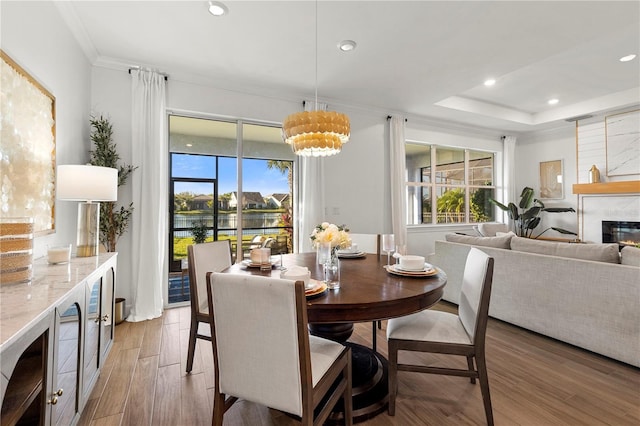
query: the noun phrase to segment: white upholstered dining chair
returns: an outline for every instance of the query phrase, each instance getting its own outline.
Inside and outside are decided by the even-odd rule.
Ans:
[[[403,317],[390,319],[387,324],[388,351],[389,357],[389,400],[388,411],[391,416],[395,415],[395,403],[397,392],[397,371],[406,371],[469,377],[473,384],[479,378],[487,423],[493,426],[493,418],[485,356],[485,341],[493,271],[494,259],[476,248],[471,248],[465,264],[458,315],[434,310],[425,310]],[[398,354],[400,350],[466,356],[468,369],[459,369],[403,364],[398,363]]]
[[[359,244],[357,245],[359,250],[369,254],[376,254],[380,257],[381,249],[380,234],[369,234],[349,233],[349,237],[353,243]]]
[[[209,313],[207,299],[207,289],[206,276],[207,272],[213,271],[218,272],[223,270],[232,265],[230,244],[229,240],[223,240],[187,246],[187,251],[189,282],[191,313],[191,317],[186,372],[192,372],[196,343],[198,338],[209,341],[211,341],[211,337],[205,334],[201,334],[198,330],[200,323],[208,324],[212,321]]]
[[[379,258],[381,254],[381,234],[367,234],[349,233],[349,236],[352,242],[357,244],[359,250],[369,254],[374,254]],[[375,352],[377,349],[377,336],[376,327],[381,330],[382,326],[381,321],[374,321],[372,324],[372,348]]]
[[[302,425],[323,425],[337,402],[343,398],[345,424],[352,425],[351,349],[337,342],[310,335],[307,326],[307,315],[304,283],[262,276],[253,276],[225,273],[209,273],[207,277],[209,310],[213,316],[211,327],[215,382],[214,393],[213,425],[222,425],[224,414],[238,398],[250,401],[300,417]],[[318,407],[319,411],[314,415],[314,410]]]

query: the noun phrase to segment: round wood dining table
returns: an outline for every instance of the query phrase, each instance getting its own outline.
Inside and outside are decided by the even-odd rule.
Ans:
[[[310,332],[315,335],[346,343],[352,348],[353,360],[352,369],[354,422],[364,421],[385,410],[388,396],[387,375],[387,361],[383,356],[369,348],[347,341],[353,330],[353,322],[369,322],[403,316],[429,308],[441,299],[447,279],[446,274],[440,269],[436,275],[426,277],[402,276],[389,273],[384,267],[388,259],[372,254],[361,257],[340,259],[340,288],[307,299],[307,310]],[[323,277],[323,269],[316,259],[316,253],[296,253],[273,257],[274,266],[271,270],[265,271],[239,263],[232,266],[223,272],[280,277],[281,267],[290,268],[295,265],[307,267],[311,273],[311,278],[322,281]],[[336,411],[330,419],[340,424],[342,414]]]

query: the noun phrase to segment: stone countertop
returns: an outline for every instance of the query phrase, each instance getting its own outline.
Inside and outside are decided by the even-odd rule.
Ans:
[[[63,298],[79,285],[84,285],[85,280],[100,267],[108,263],[113,264],[118,253],[102,253],[97,256],[80,258],[74,256],[69,263],[52,265],[48,264],[46,257],[36,259],[33,264],[33,280],[29,283],[0,285],[0,353],[51,312]]]

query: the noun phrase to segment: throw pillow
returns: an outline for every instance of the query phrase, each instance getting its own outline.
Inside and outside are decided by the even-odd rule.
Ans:
[[[640,248],[635,247],[631,246],[625,246],[621,251],[621,264],[631,266],[635,266],[640,267]]]
[[[508,230],[508,225],[503,223],[478,223],[478,231],[482,236],[486,237],[490,237],[497,236],[498,232],[506,233]]]
[[[518,237],[511,238],[511,249],[515,251],[527,252],[562,257],[604,262],[620,264],[619,248],[617,243],[605,244],[588,244],[572,243],[556,242]]]
[[[512,235],[508,235],[500,237],[479,237],[455,234],[446,234],[445,237],[446,241],[460,243],[468,244],[472,245],[506,249],[510,249],[510,241],[513,237]]]
[[[496,236],[500,237],[508,235],[515,236],[517,235],[512,231],[508,231],[510,232],[496,232]]]

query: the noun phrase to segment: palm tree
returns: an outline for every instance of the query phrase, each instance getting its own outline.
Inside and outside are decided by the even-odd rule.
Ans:
[[[464,192],[460,187],[456,189],[448,190],[442,196],[438,197],[437,204],[438,213],[443,212],[445,213],[445,222],[448,223],[449,222],[448,218],[449,214],[454,213],[458,214],[464,210],[464,205],[465,201]]]
[[[289,191],[289,195],[291,198],[293,191],[293,178],[292,173],[293,163],[292,161],[278,160],[267,160],[267,169],[275,169],[280,171],[283,175],[287,172],[287,176]]]

